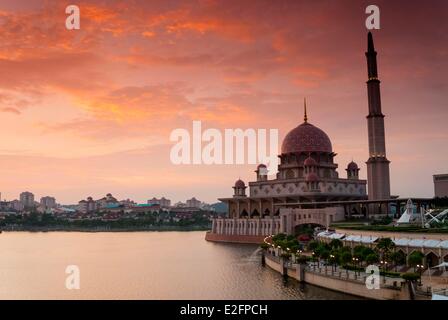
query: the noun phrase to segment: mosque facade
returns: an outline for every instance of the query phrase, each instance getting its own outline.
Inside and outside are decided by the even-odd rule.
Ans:
[[[228,211],[226,219],[214,219],[211,232],[207,233],[208,240],[223,241],[230,238],[235,242],[256,242],[268,235],[279,233],[295,234],[296,227],[307,224],[328,227],[331,223],[344,220],[348,214],[365,214],[366,207],[362,205],[349,205],[358,202],[390,198],[389,161],[386,157],[384,119],[381,109],[380,89],[377,71],[376,57],[371,32],[368,36],[368,49],[366,53],[368,70],[368,97],[369,113],[367,117],[369,142],[369,158],[367,162],[367,181],[359,178],[360,167],[353,161],[347,164],[343,178],[337,171],[338,165],[335,161],[336,154],[333,149],[329,136],[321,129],[310,122],[307,115],[306,102],[304,100],[304,121],[289,132],[285,137],[282,143],[277,175],[274,179],[268,179],[266,164],[259,164],[255,171],[256,179],[248,184],[238,178],[233,187],[233,197],[218,199],[228,205]]]

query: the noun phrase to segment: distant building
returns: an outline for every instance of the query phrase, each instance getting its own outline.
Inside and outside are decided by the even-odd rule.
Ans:
[[[137,204],[131,208],[131,211],[135,213],[158,213],[161,208],[162,207],[158,204]]]
[[[136,205],[137,203],[132,200],[128,199],[124,200],[119,201],[119,204],[125,208],[127,209],[132,207]]]
[[[34,207],[35,207],[34,198],[34,194],[30,192],[26,191],[27,192],[22,192],[20,195],[20,201],[22,205],[23,205],[25,209],[30,209]]]
[[[24,208],[24,206],[21,201],[20,201],[16,199],[17,200],[10,201],[9,204],[9,208],[16,211],[22,211]]]
[[[167,199],[164,197],[158,199],[154,197],[146,202],[148,203],[146,204],[155,204],[160,205],[160,207],[166,208],[171,206],[171,200]]]
[[[201,201],[198,200],[194,197],[186,201],[186,205],[187,207],[196,208],[200,208],[201,204]]]
[[[113,207],[120,204],[118,200],[109,193],[106,196],[98,200],[97,199],[98,206],[101,210],[102,209],[110,207]]]
[[[40,205],[45,208],[47,209],[51,209],[56,207],[56,199],[53,197],[47,196],[40,198]]]
[[[179,201],[175,203],[174,206],[174,207],[178,208],[182,207],[186,207],[186,204],[180,201]]]
[[[435,193],[435,197],[448,197],[448,174],[436,174],[438,175],[433,175],[434,187]]]
[[[85,213],[96,211],[98,208],[97,203],[92,197],[88,197],[87,200],[83,200],[79,201],[78,206],[78,211]]]

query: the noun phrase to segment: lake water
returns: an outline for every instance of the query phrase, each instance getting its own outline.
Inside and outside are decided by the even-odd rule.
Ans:
[[[0,236],[0,299],[353,299],[353,297],[308,285],[301,289],[297,281],[289,280],[285,283],[280,275],[266,267],[261,266],[258,246],[210,243],[204,240],[205,232],[128,232],[108,233],[54,232],[49,233],[3,232]],[[80,272],[80,290],[68,290],[65,285],[67,276],[65,270],[68,265],[78,265]]]

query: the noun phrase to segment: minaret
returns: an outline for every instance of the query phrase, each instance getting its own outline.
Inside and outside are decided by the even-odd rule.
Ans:
[[[368,196],[369,200],[390,199],[390,182],[389,165],[390,161],[386,157],[384,120],[381,108],[380,87],[380,82],[378,78],[376,57],[377,53],[374,48],[373,38],[370,31],[368,34],[368,49],[366,53],[367,60],[368,74],[367,88],[368,90],[368,101],[369,113],[367,117],[368,127],[369,151],[369,158],[367,162]]]

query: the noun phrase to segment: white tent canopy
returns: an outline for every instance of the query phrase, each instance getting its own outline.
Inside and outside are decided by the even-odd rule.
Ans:
[[[448,267],[448,262],[444,262],[436,266],[432,267],[433,268],[440,268],[444,267],[444,268]]]

